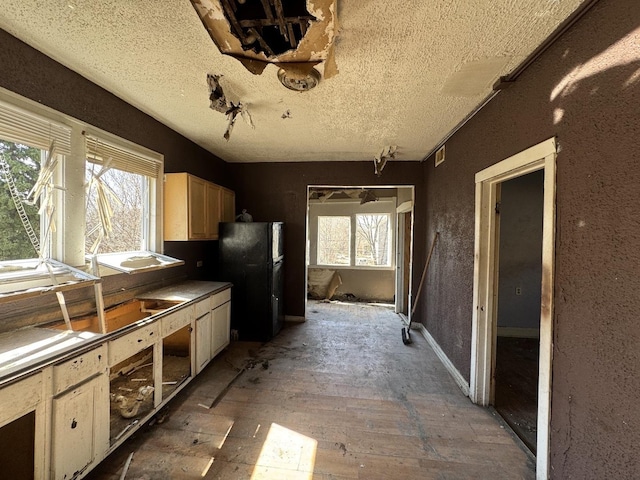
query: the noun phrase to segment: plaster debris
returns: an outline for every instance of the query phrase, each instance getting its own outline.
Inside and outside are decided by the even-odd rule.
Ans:
[[[227,128],[224,134],[224,138],[228,141],[236,121],[238,115],[240,114],[244,121],[253,128],[255,128],[251,115],[246,105],[238,101],[236,102],[232,101],[227,97],[221,84],[222,75],[207,74],[207,82],[209,86],[209,92],[210,108],[218,112],[223,113],[227,116],[228,123]]]
[[[282,114],[281,118],[284,119],[288,119],[292,118],[290,110],[287,110],[286,112]]]
[[[330,64],[328,70],[329,76],[337,74],[332,48],[336,35],[337,27],[336,0],[264,0],[251,2],[242,0],[190,0],[207,31],[221,53],[232,56],[238,60],[253,74],[262,74],[266,66],[271,63],[283,69],[294,68],[310,68],[326,60]]]
[[[229,107],[222,87],[219,80],[223,75],[219,75],[207,74],[207,82],[209,86],[210,96],[209,94],[210,104],[210,108],[221,113],[226,113]]]
[[[391,159],[395,159],[395,157],[397,150],[397,146],[393,145],[385,146],[379,154],[374,157],[374,172],[377,176],[381,176],[383,170],[386,165],[387,161]]]

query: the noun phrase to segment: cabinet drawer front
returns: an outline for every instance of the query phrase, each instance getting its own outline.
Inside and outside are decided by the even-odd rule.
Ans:
[[[231,300],[231,289],[227,289],[213,296],[212,309],[214,309],[223,304]]]
[[[202,317],[207,312],[211,310],[211,297],[207,297],[206,299],[201,300],[195,304],[195,317],[198,318]]]
[[[109,366],[113,366],[151,345],[153,345],[158,337],[158,328],[157,322],[141,328],[109,342]]]
[[[106,345],[102,345],[97,348],[58,365],[54,365],[53,370],[53,386],[54,390],[53,394],[56,395],[82,382],[93,375],[100,373],[106,369],[107,363],[107,352]]]
[[[193,307],[188,307],[166,316],[161,319],[161,336],[164,337],[178,330],[186,325],[190,324],[193,317]]]

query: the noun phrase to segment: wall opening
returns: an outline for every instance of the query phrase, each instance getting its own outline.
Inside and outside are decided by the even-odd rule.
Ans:
[[[543,178],[542,211],[542,231],[540,245],[541,271],[540,276],[539,327],[536,423],[535,449],[536,453],[536,478],[540,480],[548,478],[549,470],[549,445],[551,410],[551,385],[553,322],[554,248],[555,244],[556,138],[551,138],[545,141],[491,166],[476,174],[474,277],[470,380],[469,396],[473,402],[482,405],[493,405],[495,400],[496,384],[494,379],[499,328],[500,290],[500,220],[502,190],[508,181],[539,171]],[[525,287],[519,285],[513,288],[513,293],[523,293]],[[505,300],[503,311],[510,303]],[[502,294],[508,298],[508,291]],[[507,327],[503,325],[503,334]]]
[[[307,284],[307,300],[331,300],[376,303],[391,306],[399,312],[409,304],[410,279],[413,187],[371,187],[353,186],[341,187],[309,186],[308,191],[306,252]]]
[[[537,428],[537,400],[542,264],[542,239],[544,183],[544,172],[540,170],[499,184],[499,205],[496,210],[498,223],[497,260],[497,331],[494,373],[494,387],[493,404],[498,412],[533,453],[536,454]]]

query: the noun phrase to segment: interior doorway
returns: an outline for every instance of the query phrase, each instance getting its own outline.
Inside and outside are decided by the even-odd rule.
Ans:
[[[414,186],[329,186],[315,185],[308,187],[306,247],[306,301],[310,299],[385,304],[397,311],[408,310],[411,272]]]
[[[529,375],[536,376],[537,405],[533,407],[535,411],[536,434],[534,439],[536,456],[536,478],[540,480],[548,478],[549,468],[549,437],[551,410],[551,377],[552,355],[555,218],[555,175],[556,139],[552,138],[490,167],[476,174],[476,222],[475,237],[471,367],[470,376],[470,397],[472,401],[481,405],[494,405],[496,400],[496,386],[500,397],[501,393],[496,378],[502,374],[495,367],[508,365],[496,356],[506,352],[503,341],[499,341],[499,329],[524,332],[528,328],[534,331],[535,327],[504,325],[499,324],[500,297],[507,297],[502,305],[508,306],[508,295],[521,296],[528,287],[518,284],[511,285],[512,293],[506,286],[500,289],[501,216],[503,211],[502,194],[512,186],[506,183],[537,171],[543,185],[542,200],[542,224],[539,250],[540,266],[540,295],[532,296],[531,302],[538,302],[539,308],[534,309],[532,315],[537,317],[538,344],[537,375],[534,367],[529,369]],[[525,354],[516,351],[514,355],[524,361]],[[536,179],[536,175],[520,181]],[[536,353],[535,348],[524,351]],[[504,269],[502,277],[509,277]],[[532,273],[530,282],[536,282]],[[535,357],[529,362],[536,363]],[[515,276],[517,282],[523,281]]]
[[[537,446],[537,400],[542,266],[542,242],[544,183],[544,169],[502,182],[497,185],[498,205],[496,209],[496,233],[498,237],[496,244],[497,282],[497,321],[495,351],[495,362],[493,366],[493,405],[498,412],[531,451],[535,454]]]

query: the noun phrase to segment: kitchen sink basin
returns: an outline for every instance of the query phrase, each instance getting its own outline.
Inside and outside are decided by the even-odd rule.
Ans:
[[[105,310],[106,333],[113,332],[132,324],[140,320],[147,318],[183,303],[183,301],[176,301],[145,299],[135,299],[109,308]],[[97,314],[90,315],[71,319],[72,331],[84,331],[97,333],[101,333],[99,319]],[[64,322],[60,322],[50,327],[63,330],[67,328]]]

